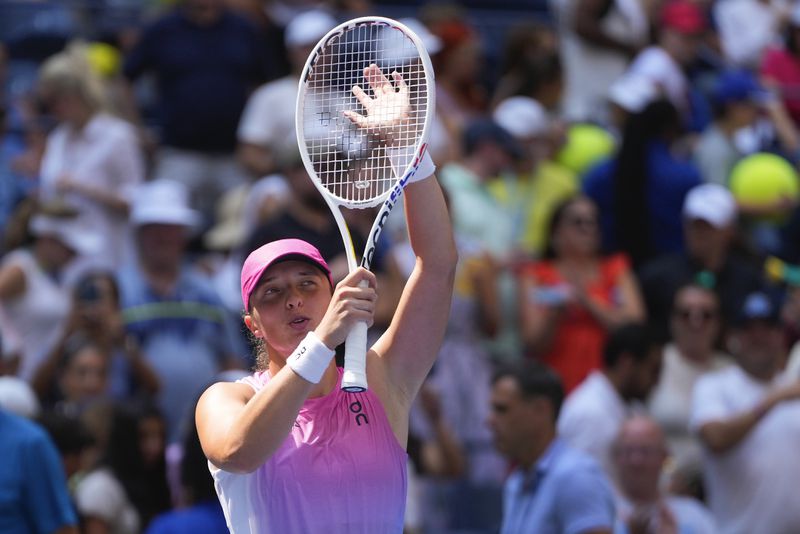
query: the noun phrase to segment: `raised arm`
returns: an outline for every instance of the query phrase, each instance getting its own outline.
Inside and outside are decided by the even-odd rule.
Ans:
[[[449,315],[457,256],[450,219],[438,181],[433,177],[407,185],[405,206],[410,240],[416,257],[416,265],[407,282],[394,317],[389,328],[373,348],[385,363],[387,385],[404,400],[409,402],[413,399],[434,362],[443,338]]]

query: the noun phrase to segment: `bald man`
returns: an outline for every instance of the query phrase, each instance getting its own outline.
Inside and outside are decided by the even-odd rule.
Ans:
[[[625,420],[612,447],[612,461],[617,483],[617,519],[614,530],[615,534],[643,533],[652,534],[713,534],[717,532],[712,516],[702,504],[694,499],[664,494],[659,486],[662,470],[668,455],[665,434],[654,420],[644,415],[638,415]]]

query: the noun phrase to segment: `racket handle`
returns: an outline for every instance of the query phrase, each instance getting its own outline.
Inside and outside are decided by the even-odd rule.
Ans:
[[[341,389],[348,392],[364,392],[367,388],[366,364],[367,324],[363,322],[358,322],[351,330],[346,338],[345,349],[344,371],[342,381]]]
[[[346,338],[345,345],[344,371],[342,381],[341,389],[348,392],[353,393],[367,391],[366,361],[367,347],[367,335],[368,327],[365,322],[358,322],[353,327]],[[363,279],[360,284],[361,287],[365,287],[369,284]]]

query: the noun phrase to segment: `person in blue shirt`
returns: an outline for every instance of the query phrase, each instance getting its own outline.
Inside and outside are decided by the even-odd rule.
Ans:
[[[630,116],[625,123],[622,143],[616,155],[590,169],[584,177],[582,189],[599,207],[603,247],[606,252],[625,252],[635,267],[652,258],[667,253],[683,252],[684,246],[681,214],[685,196],[689,190],[701,183],[700,172],[690,161],[680,159],[673,151],[673,142],[679,138],[683,130],[680,113],[668,100],[656,100],[639,113]]]
[[[77,534],[77,518],[71,503],[63,466],[57,450],[47,432],[33,422],[0,409],[0,500],[0,531],[4,534]]]
[[[556,435],[556,422],[564,394],[560,380],[554,372],[538,362],[526,360],[498,370],[493,379],[489,424],[494,436],[495,445],[516,467],[505,483],[501,534],[610,534],[613,529],[615,514],[613,493],[610,484],[600,466],[589,456],[570,447]]]

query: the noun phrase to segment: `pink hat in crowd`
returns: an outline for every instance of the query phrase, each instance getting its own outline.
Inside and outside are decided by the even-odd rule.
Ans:
[[[243,264],[241,275],[241,287],[242,299],[245,309],[249,309],[249,297],[266,269],[277,262],[291,260],[306,261],[321,269],[327,276],[332,288],[334,284],[329,267],[317,248],[303,240],[295,239],[284,239],[268,243],[251,252]]]
[[[687,0],[670,0],[661,8],[660,18],[661,26],[675,31],[682,34],[692,35],[701,33],[706,30],[708,25],[706,16],[702,9],[695,1]]]

